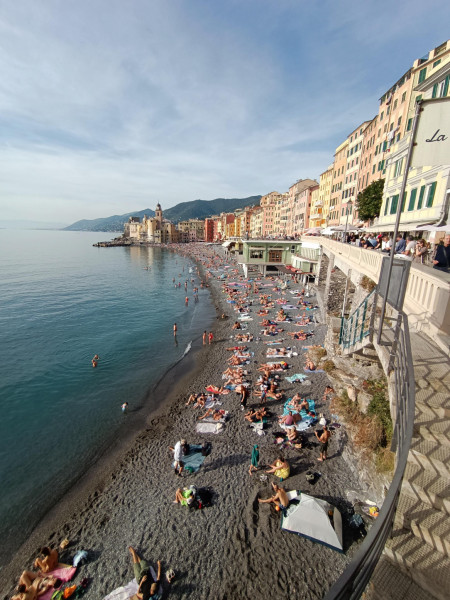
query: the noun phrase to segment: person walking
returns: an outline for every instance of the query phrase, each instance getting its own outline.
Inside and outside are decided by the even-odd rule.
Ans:
[[[259,457],[259,446],[255,444],[253,447],[252,451],[251,460],[251,464],[249,468],[249,475],[252,475],[253,471],[257,471],[258,469]]]

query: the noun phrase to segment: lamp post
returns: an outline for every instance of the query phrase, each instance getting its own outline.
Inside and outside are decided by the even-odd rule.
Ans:
[[[349,211],[352,212],[353,204],[351,200],[349,200],[346,206],[346,221],[344,233],[343,237],[343,241],[345,244],[346,238],[348,222],[348,219]]]

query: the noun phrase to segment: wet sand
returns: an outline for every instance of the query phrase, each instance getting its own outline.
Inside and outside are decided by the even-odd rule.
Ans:
[[[44,520],[0,575],[0,583],[6,599],[22,569],[29,568],[39,546],[46,544],[56,546],[66,537],[72,542],[60,559],[69,563],[76,550],[88,550],[90,560],[78,570],[75,583],[88,576],[91,582],[84,598],[98,600],[133,578],[132,564],[127,549],[132,544],[151,562],[162,561],[163,573],[172,566],[177,575],[171,587],[165,584],[166,597],[198,599],[264,599],[277,595],[282,598],[321,598],[349,561],[356,548],[347,532],[344,537],[345,555],[280,529],[280,516],[271,506],[258,504],[257,497],[269,498],[271,475],[266,483],[260,480],[260,471],[250,477],[248,471],[252,447],[257,442],[260,447],[260,465],[270,465],[278,452],[271,432],[280,430],[273,421],[282,411],[282,401],[268,400],[267,405],[276,417],[270,419],[264,436],[258,436],[244,420],[237,393],[219,397],[230,417],[222,433],[215,435],[196,434],[195,427],[201,410],[183,406],[191,392],[202,392],[208,384],[220,386],[230,353],[225,347],[236,345],[231,327],[237,317],[221,290],[222,282],[210,278],[209,283],[219,315],[226,313],[229,318],[217,321],[214,330],[214,343],[201,348],[194,361],[188,358],[183,367],[173,374],[174,388],[158,390],[168,397],[159,410],[148,418],[139,434],[124,440],[95,466]],[[320,464],[318,445],[312,429],[307,430],[306,437],[310,447],[299,450],[289,448],[283,451],[291,465],[291,476],[282,484],[286,490],[297,489],[328,500],[340,507],[346,523],[345,491],[359,487],[355,469],[343,460],[341,452],[346,440],[345,429],[340,428],[331,441],[328,461]],[[298,391],[316,402],[316,411],[331,415],[322,401],[323,390],[329,382],[325,373],[307,374],[310,386],[285,381],[284,376],[303,371],[306,352],[300,350],[301,345],[322,344],[326,326],[314,325],[314,336],[303,342],[282,335],[247,344],[255,354],[247,368],[255,387],[259,363],[265,362],[267,346],[263,341],[284,338],[283,346],[296,346],[298,356],[287,359],[291,369],[282,374],[281,390],[290,398]],[[190,443],[212,442],[212,451],[198,472],[178,478],[171,467],[171,454],[168,447],[185,436]],[[172,503],[178,486],[211,487],[214,492],[213,506],[198,511]],[[261,334],[258,295],[252,294],[252,320],[246,330],[258,338]],[[309,484],[304,477],[309,468],[321,473],[315,485]],[[292,322],[281,326],[287,331],[299,330]],[[258,399],[252,395],[248,406],[258,406]],[[260,293],[279,295],[267,286]],[[233,273],[229,280],[238,280],[239,274]],[[182,377],[187,365],[193,370]],[[268,317],[273,319],[276,309],[272,309]],[[294,303],[289,293],[286,301]]]

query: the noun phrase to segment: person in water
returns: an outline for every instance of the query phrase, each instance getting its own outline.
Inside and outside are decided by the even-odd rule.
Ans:
[[[122,412],[124,412],[125,413],[128,407],[128,402],[124,402],[121,406]]]
[[[94,368],[97,367],[98,362],[99,358],[98,354],[94,355],[94,356],[92,360],[92,365]]]

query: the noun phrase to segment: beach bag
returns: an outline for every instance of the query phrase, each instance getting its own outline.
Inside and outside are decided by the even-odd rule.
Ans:
[[[212,446],[210,442],[207,442],[202,445],[202,447],[201,452],[202,456],[208,456],[211,452]]]

